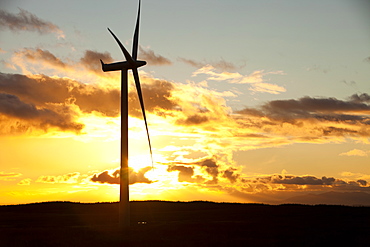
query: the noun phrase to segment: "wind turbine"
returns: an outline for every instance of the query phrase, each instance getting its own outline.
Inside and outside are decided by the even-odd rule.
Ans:
[[[144,104],[138,71],[139,67],[146,65],[146,62],[137,60],[140,16],[140,9],[141,1],[139,0],[138,12],[135,30],[133,39],[132,56],[131,56],[113,32],[108,27],[108,29],[118,44],[122,51],[126,61],[105,64],[101,59],[102,69],[104,72],[113,71],[121,71],[121,137],[120,178],[120,192],[119,215],[119,223],[121,227],[126,227],[130,225],[129,191],[129,179],[128,156],[128,70],[132,70],[133,75],[139,99],[144,120],[146,129],[149,146],[151,157],[153,162],[151,145],[146,117]]]

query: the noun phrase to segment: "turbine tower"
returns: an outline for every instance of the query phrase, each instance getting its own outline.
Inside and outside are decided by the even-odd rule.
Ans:
[[[122,51],[126,61],[112,63],[110,64],[105,64],[101,59],[102,69],[104,72],[113,71],[121,71],[121,142],[120,173],[120,191],[119,214],[119,223],[121,227],[128,227],[130,224],[129,192],[129,178],[128,155],[128,70],[132,70],[133,75],[138,95],[145,124],[148,140],[151,157],[153,162],[151,145],[146,117],[144,104],[138,71],[139,67],[146,65],[146,62],[137,60],[140,16],[140,9],[141,1],[139,0],[137,19],[133,38],[132,57],[128,52],[113,32],[108,27],[108,29],[118,44]]]

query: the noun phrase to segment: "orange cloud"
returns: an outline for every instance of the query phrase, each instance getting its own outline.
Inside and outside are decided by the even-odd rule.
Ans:
[[[19,173],[9,172],[8,173],[4,172],[0,172],[0,180],[4,180],[9,181],[14,180],[16,178],[21,176],[23,174]]]
[[[53,183],[51,184],[58,183],[68,183],[66,184],[73,183],[79,183],[80,178],[81,176],[79,172],[73,172],[75,173],[71,173],[57,176],[41,176],[36,179],[36,182],[43,183]]]
[[[284,87],[269,83],[265,82],[264,76],[272,74],[282,75],[285,74],[281,71],[265,72],[263,70],[259,71],[254,71],[252,74],[244,76],[237,72],[232,73],[225,71],[221,72],[217,72],[215,67],[211,65],[206,65],[193,73],[193,77],[200,74],[204,74],[210,76],[206,79],[208,80],[221,81],[225,81],[229,83],[242,84],[250,84],[251,86],[249,90],[257,92],[263,92],[273,94],[277,94],[287,91]]]
[[[17,185],[21,185],[24,186],[22,185],[29,186],[31,184],[32,180],[33,179],[27,178],[22,180],[18,183],[17,184]]]
[[[351,150],[347,152],[339,154],[341,156],[361,156],[365,157],[363,156],[368,156],[369,151],[365,151],[357,149],[352,149],[354,150]]]

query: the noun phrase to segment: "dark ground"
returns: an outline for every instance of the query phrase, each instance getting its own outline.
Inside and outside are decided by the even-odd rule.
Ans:
[[[281,205],[277,206],[257,204],[245,204],[198,202],[170,202],[146,201],[144,202],[131,202],[131,227],[120,234],[117,223],[118,213],[118,203],[108,203],[86,204],[63,202],[53,202],[22,205],[0,206],[0,246],[134,246],[144,246],[148,247],[159,246],[315,246],[370,246],[370,207],[355,207],[319,205],[315,206],[301,205]],[[137,224],[144,220],[147,224]]]

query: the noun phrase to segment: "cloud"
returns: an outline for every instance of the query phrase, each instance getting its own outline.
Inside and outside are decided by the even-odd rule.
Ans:
[[[62,130],[69,130],[79,132],[83,127],[83,125],[79,123],[75,123],[71,114],[67,112],[66,114],[65,111],[66,109],[62,106],[51,106],[52,109],[42,108],[38,108],[33,104],[26,103],[20,100],[17,96],[9,94],[4,93],[0,93],[0,117],[6,117],[18,119],[27,122],[31,125],[40,129],[46,129],[50,127],[56,127]],[[5,123],[1,123],[2,127],[6,127],[2,125]]]
[[[72,67],[68,64],[63,62],[49,51],[38,48],[34,49],[26,48],[24,48],[14,53],[15,57],[24,58],[28,61],[37,64],[45,64],[53,68],[61,70],[66,70],[71,68]],[[19,62],[15,61],[15,65],[16,64],[21,66]]]
[[[298,176],[294,176],[288,175],[281,176],[277,175],[279,176],[272,176],[269,178],[272,183],[283,184],[305,185],[333,185],[336,180],[336,179],[332,177],[326,178],[328,177],[317,178],[313,176],[301,176],[303,177]]]
[[[339,154],[341,156],[364,156],[362,157],[368,156],[369,151],[365,151],[357,149],[352,149],[354,150],[350,150],[350,151]]]
[[[145,174],[153,168],[151,167],[145,167],[136,172],[132,169],[130,169],[129,178],[130,184],[141,183],[152,183],[155,181],[152,181],[145,177]]]
[[[145,105],[145,110],[149,112],[157,113],[159,115],[165,115],[171,111],[177,109],[178,105],[172,96],[172,92],[175,90],[175,86],[173,83],[163,80],[148,78],[143,77],[143,81],[146,83],[142,83],[141,87]],[[134,90],[129,92],[128,96],[129,98],[129,104],[133,107],[130,107],[129,112],[130,116],[141,117],[141,110],[138,99],[136,90]]]
[[[199,175],[193,177],[194,175],[194,168],[192,167],[177,165],[172,165],[174,166],[169,166],[167,170],[169,172],[175,171],[179,171],[178,177],[178,181],[181,182],[200,183],[204,181],[204,179]]]
[[[347,171],[345,171],[341,173],[341,176],[346,177],[352,177],[352,180],[356,180],[358,181],[363,180],[365,181],[370,179],[370,175],[368,174],[359,173],[355,173]]]
[[[309,114],[310,112],[317,113],[334,112],[332,113],[341,112],[366,112],[370,111],[370,106],[366,104],[357,102],[353,100],[347,101],[339,100],[335,98],[312,98],[307,96],[296,100],[280,100],[272,101],[262,107],[269,112],[287,113],[291,115],[304,116]],[[357,95],[353,95],[349,98],[360,98],[362,97]]]
[[[179,125],[189,126],[194,125],[200,125],[200,124],[208,122],[209,120],[207,116],[199,114],[196,114],[188,116],[184,119],[179,119],[176,123]]]
[[[0,180],[7,180],[5,181],[15,180],[13,179],[19,177],[23,174],[19,173],[9,172],[8,173],[4,172],[0,172]]]
[[[195,163],[196,165],[200,165],[201,166],[206,167],[206,171],[211,175],[213,176],[217,176],[218,174],[218,170],[214,168],[218,168],[218,166],[215,160],[215,159],[206,158],[206,159],[200,161]]]
[[[355,103],[370,103],[370,95],[366,93],[361,93],[363,94],[358,95],[360,94],[353,94],[353,95],[349,97],[349,100]]]
[[[198,165],[204,168],[205,168],[205,170],[212,178],[212,180],[209,180],[205,183],[212,184],[217,184],[218,182],[219,169],[219,165],[216,162],[215,158],[206,158],[193,164]]]
[[[172,63],[170,60],[160,55],[154,53],[154,51],[148,48],[145,48],[145,49],[141,46],[139,46],[139,52],[140,50],[139,58],[145,60],[150,65],[156,66],[167,65],[171,65]]]
[[[238,69],[238,67],[232,63],[224,60],[223,59],[218,62],[201,62],[190,59],[183,58],[179,57],[178,60],[191,66],[196,68],[200,68],[204,67],[211,66],[220,70],[225,71],[234,70]]]
[[[32,180],[33,179],[27,178],[22,180],[18,183],[17,184],[17,185],[28,186],[31,184]]]
[[[245,108],[239,111],[234,111],[228,107],[223,96],[209,89],[193,83],[184,84],[143,77],[143,93],[147,111],[161,117],[164,128],[170,128],[173,133],[198,134],[201,138],[194,142],[203,147],[212,146],[212,150],[207,151],[208,153],[227,152],[224,150],[243,150],[284,145],[292,143],[320,143],[343,140],[347,138],[360,139],[370,136],[368,126],[370,122],[369,113],[370,106],[367,102],[367,94],[355,94],[344,100],[333,98],[322,98],[303,97],[298,99],[274,100],[253,108]],[[142,117],[137,99],[136,92],[132,91],[130,95],[130,103],[133,107],[130,111],[131,116]]]
[[[6,28],[12,31],[36,31],[40,34],[55,33],[58,38],[64,38],[65,36],[63,32],[59,27],[52,23],[41,19],[35,15],[23,9],[19,8],[19,13],[17,14],[10,13],[0,9],[0,28],[4,29]]]
[[[53,183],[51,184],[60,183],[65,183],[69,184],[74,183],[78,183],[81,176],[79,172],[72,172],[74,173],[63,174],[65,175],[53,176],[41,176],[36,179],[36,182],[43,183]]]
[[[355,181],[360,185],[362,186],[366,186],[367,185],[367,181],[365,180],[360,179],[360,180]]]
[[[221,72],[217,72],[215,67],[211,65],[207,65],[194,72],[192,76],[196,76],[200,74],[204,74],[208,76],[207,80],[221,81],[225,81],[229,83],[238,84],[250,84],[249,90],[256,92],[261,92],[273,94],[279,94],[287,90],[283,87],[277,85],[265,82],[264,76],[272,74],[281,75],[285,74],[281,71],[265,72],[262,70],[258,71],[254,71],[251,75],[242,75],[237,72],[229,72],[225,71]]]
[[[307,67],[307,71],[315,71],[323,73],[327,74],[326,73],[330,72],[330,69],[328,68],[324,68],[318,65],[313,65],[312,67],[308,68]]]
[[[104,73],[102,70],[101,66],[100,59],[105,63],[109,63],[113,62],[113,58],[111,57],[110,53],[106,52],[103,53],[95,51],[90,50],[86,50],[83,57],[80,59],[80,63],[86,68],[89,70],[94,72],[98,74],[102,74]]]
[[[44,108],[49,104],[62,104],[66,102],[72,102],[80,108],[84,112],[90,113],[93,111],[97,111],[108,116],[117,116],[119,112],[120,92],[118,89],[104,89],[96,85],[86,84],[73,80],[67,78],[49,77],[45,75],[39,75],[27,76],[16,74],[8,74],[0,73],[0,91],[16,95],[23,100]]]
[[[189,59],[179,57],[178,60],[187,64],[188,64],[193,67],[198,68],[204,67],[206,64],[204,63]]]
[[[115,184],[120,184],[119,171],[118,169],[111,174],[110,175],[108,171],[105,171],[97,175],[98,174],[94,174],[92,178],[91,177],[91,181],[96,182],[102,183]]]
[[[223,172],[223,177],[228,179],[231,183],[235,183],[240,176],[240,174],[237,174],[235,171],[237,170],[234,168],[229,168],[229,169]]]
[[[367,111],[370,98],[368,94],[354,94],[346,100],[341,100],[333,98],[317,98],[305,97],[298,99],[279,100],[271,101],[257,107],[233,111],[227,104],[225,97],[230,96],[227,92],[218,92],[196,83],[177,83],[153,78],[141,71],[142,90],[147,113],[155,115],[156,122],[177,135],[188,133],[196,134],[204,137],[196,142],[202,146],[201,141],[216,148],[213,152],[229,149],[234,150],[244,150],[263,147],[283,145],[296,142],[312,142],[317,143],[338,140],[342,138],[365,138],[370,135],[367,127],[370,122]],[[67,108],[74,122],[84,114],[96,113],[109,117],[117,117],[119,113],[120,90],[115,87],[110,87],[100,84],[86,84],[68,78],[50,77],[43,75],[31,75],[27,76],[6,74],[0,74],[0,92],[17,96],[22,102],[33,105],[38,109],[46,109],[53,110],[58,105]],[[36,49],[25,49],[20,52],[22,58],[31,61],[36,58],[44,64],[59,71],[71,71],[75,69],[74,63],[89,72],[94,72],[93,77],[102,81],[103,77],[96,77],[100,72],[98,59],[102,57],[108,61],[112,58],[109,53],[102,53],[95,51],[85,51],[84,55],[76,63],[63,61],[46,50]],[[235,72],[219,72],[212,66],[205,66],[194,73],[205,74],[210,78],[234,83],[243,81],[251,86],[250,90],[259,90],[274,93],[281,92],[272,84],[265,84],[265,76],[269,74],[282,74],[282,71],[273,72],[255,71],[249,75],[245,76]],[[129,92],[130,116],[140,118],[142,115],[135,88],[130,88]],[[12,127],[18,131],[27,130],[27,124],[23,122],[13,122]],[[133,80],[130,73],[129,79]]]
[[[246,108],[236,113],[246,116],[248,116],[250,121],[254,121],[255,127],[259,127],[265,130],[274,131],[291,135],[306,135],[304,139],[309,140],[315,138],[323,140],[328,137],[365,137],[370,136],[368,129],[370,122],[369,114],[370,110],[370,105],[366,103],[358,102],[351,100],[341,100],[334,98],[318,98],[304,97],[297,100],[293,99],[287,100],[277,100],[268,102],[261,106],[256,108]],[[263,126],[258,126],[261,122],[256,119],[263,120]],[[351,98],[355,98],[359,96],[352,95]],[[279,126],[280,130],[274,127]]]
[[[120,184],[120,170],[116,169],[113,173],[108,172],[110,171],[105,171],[98,174],[94,174],[92,178],[90,180],[93,182],[103,183],[114,184]],[[151,167],[147,167],[143,168],[136,172],[131,168],[129,166],[129,184],[142,183],[152,183],[154,182],[145,177],[146,172],[147,172],[152,169]]]
[[[192,162],[175,162],[174,161],[175,165],[169,165],[167,170],[168,172],[179,171],[178,176],[178,181],[181,182],[199,183],[203,186],[212,186],[221,184],[225,182],[232,183],[236,182],[240,178],[240,174],[236,168],[233,168],[231,164],[227,164],[220,159],[220,155],[219,157],[208,157],[197,159]],[[220,178],[222,180],[224,177],[224,180],[220,182]]]
[[[105,73],[102,71],[100,59],[107,63],[113,62],[110,52],[101,52],[90,50],[83,51],[83,55],[75,60],[72,60],[68,58],[61,59],[48,50],[39,48],[23,48],[14,52],[11,59],[11,63],[3,62],[5,65],[14,70],[21,69],[22,73],[27,75],[32,74],[39,74],[40,70],[46,73],[51,73],[55,76],[73,78],[77,80],[89,81],[89,80],[95,83],[108,84],[104,87],[110,86],[112,78],[119,79],[119,73]],[[112,84],[116,85],[117,83]]]
[[[251,190],[250,192],[257,191],[262,187],[258,187],[258,185],[265,185],[264,190],[269,191],[273,191],[277,190],[282,191],[286,190],[289,191],[319,191],[317,190],[326,191],[330,190],[333,191],[370,191],[370,187],[366,186],[368,181],[364,180],[359,180],[355,181],[351,180],[345,180],[332,177],[328,177],[324,176],[320,178],[313,176],[307,175],[303,176],[287,175],[277,175],[263,176],[252,179],[243,179],[242,182],[246,183]]]
[[[168,173],[177,172],[177,180],[183,184],[187,190],[197,190],[202,191],[207,190],[210,192],[221,192],[229,195],[238,197],[240,199],[251,202],[255,201],[269,203],[281,203],[286,198],[305,195],[309,193],[319,193],[332,191],[344,193],[345,192],[355,193],[360,192],[370,192],[370,188],[367,181],[364,179],[350,180],[337,178],[329,176],[318,177],[310,175],[291,175],[284,171],[283,174],[263,175],[255,175],[248,177],[230,164],[216,164],[215,159],[201,159],[200,161],[185,163],[175,162],[166,169]],[[207,170],[204,168],[216,168],[213,170]],[[213,179],[208,179],[208,175],[212,175]]]
[[[89,84],[85,84],[67,78],[49,77],[45,75],[31,75],[27,76],[6,74],[1,74],[0,79],[0,90],[10,94],[16,95],[22,100],[33,104],[39,107],[45,108],[47,103],[60,104],[67,102],[72,106],[76,106],[84,113],[98,112],[108,116],[114,117],[118,115],[119,111],[120,90],[115,87],[110,88]],[[157,115],[161,117],[171,117],[167,120],[173,119],[173,122],[180,126],[186,125],[190,126],[197,125],[201,127],[220,119],[219,113],[224,115],[229,110],[222,104],[224,95],[230,96],[230,92],[219,92],[203,89],[199,86],[195,87],[189,85],[161,80],[149,77],[142,74],[142,88],[145,104],[146,111]],[[99,58],[111,60],[110,54],[93,51],[85,51],[84,55],[77,63],[67,62],[61,60],[48,51],[40,49],[24,49],[17,52],[16,59],[19,66],[23,66],[25,71],[30,69],[28,65],[23,63],[25,61],[42,65],[60,71],[79,73],[76,68],[75,64],[96,74],[101,74],[100,69]],[[130,115],[141,118],[141,111],[137,96],[136,90],[129,90]]]

